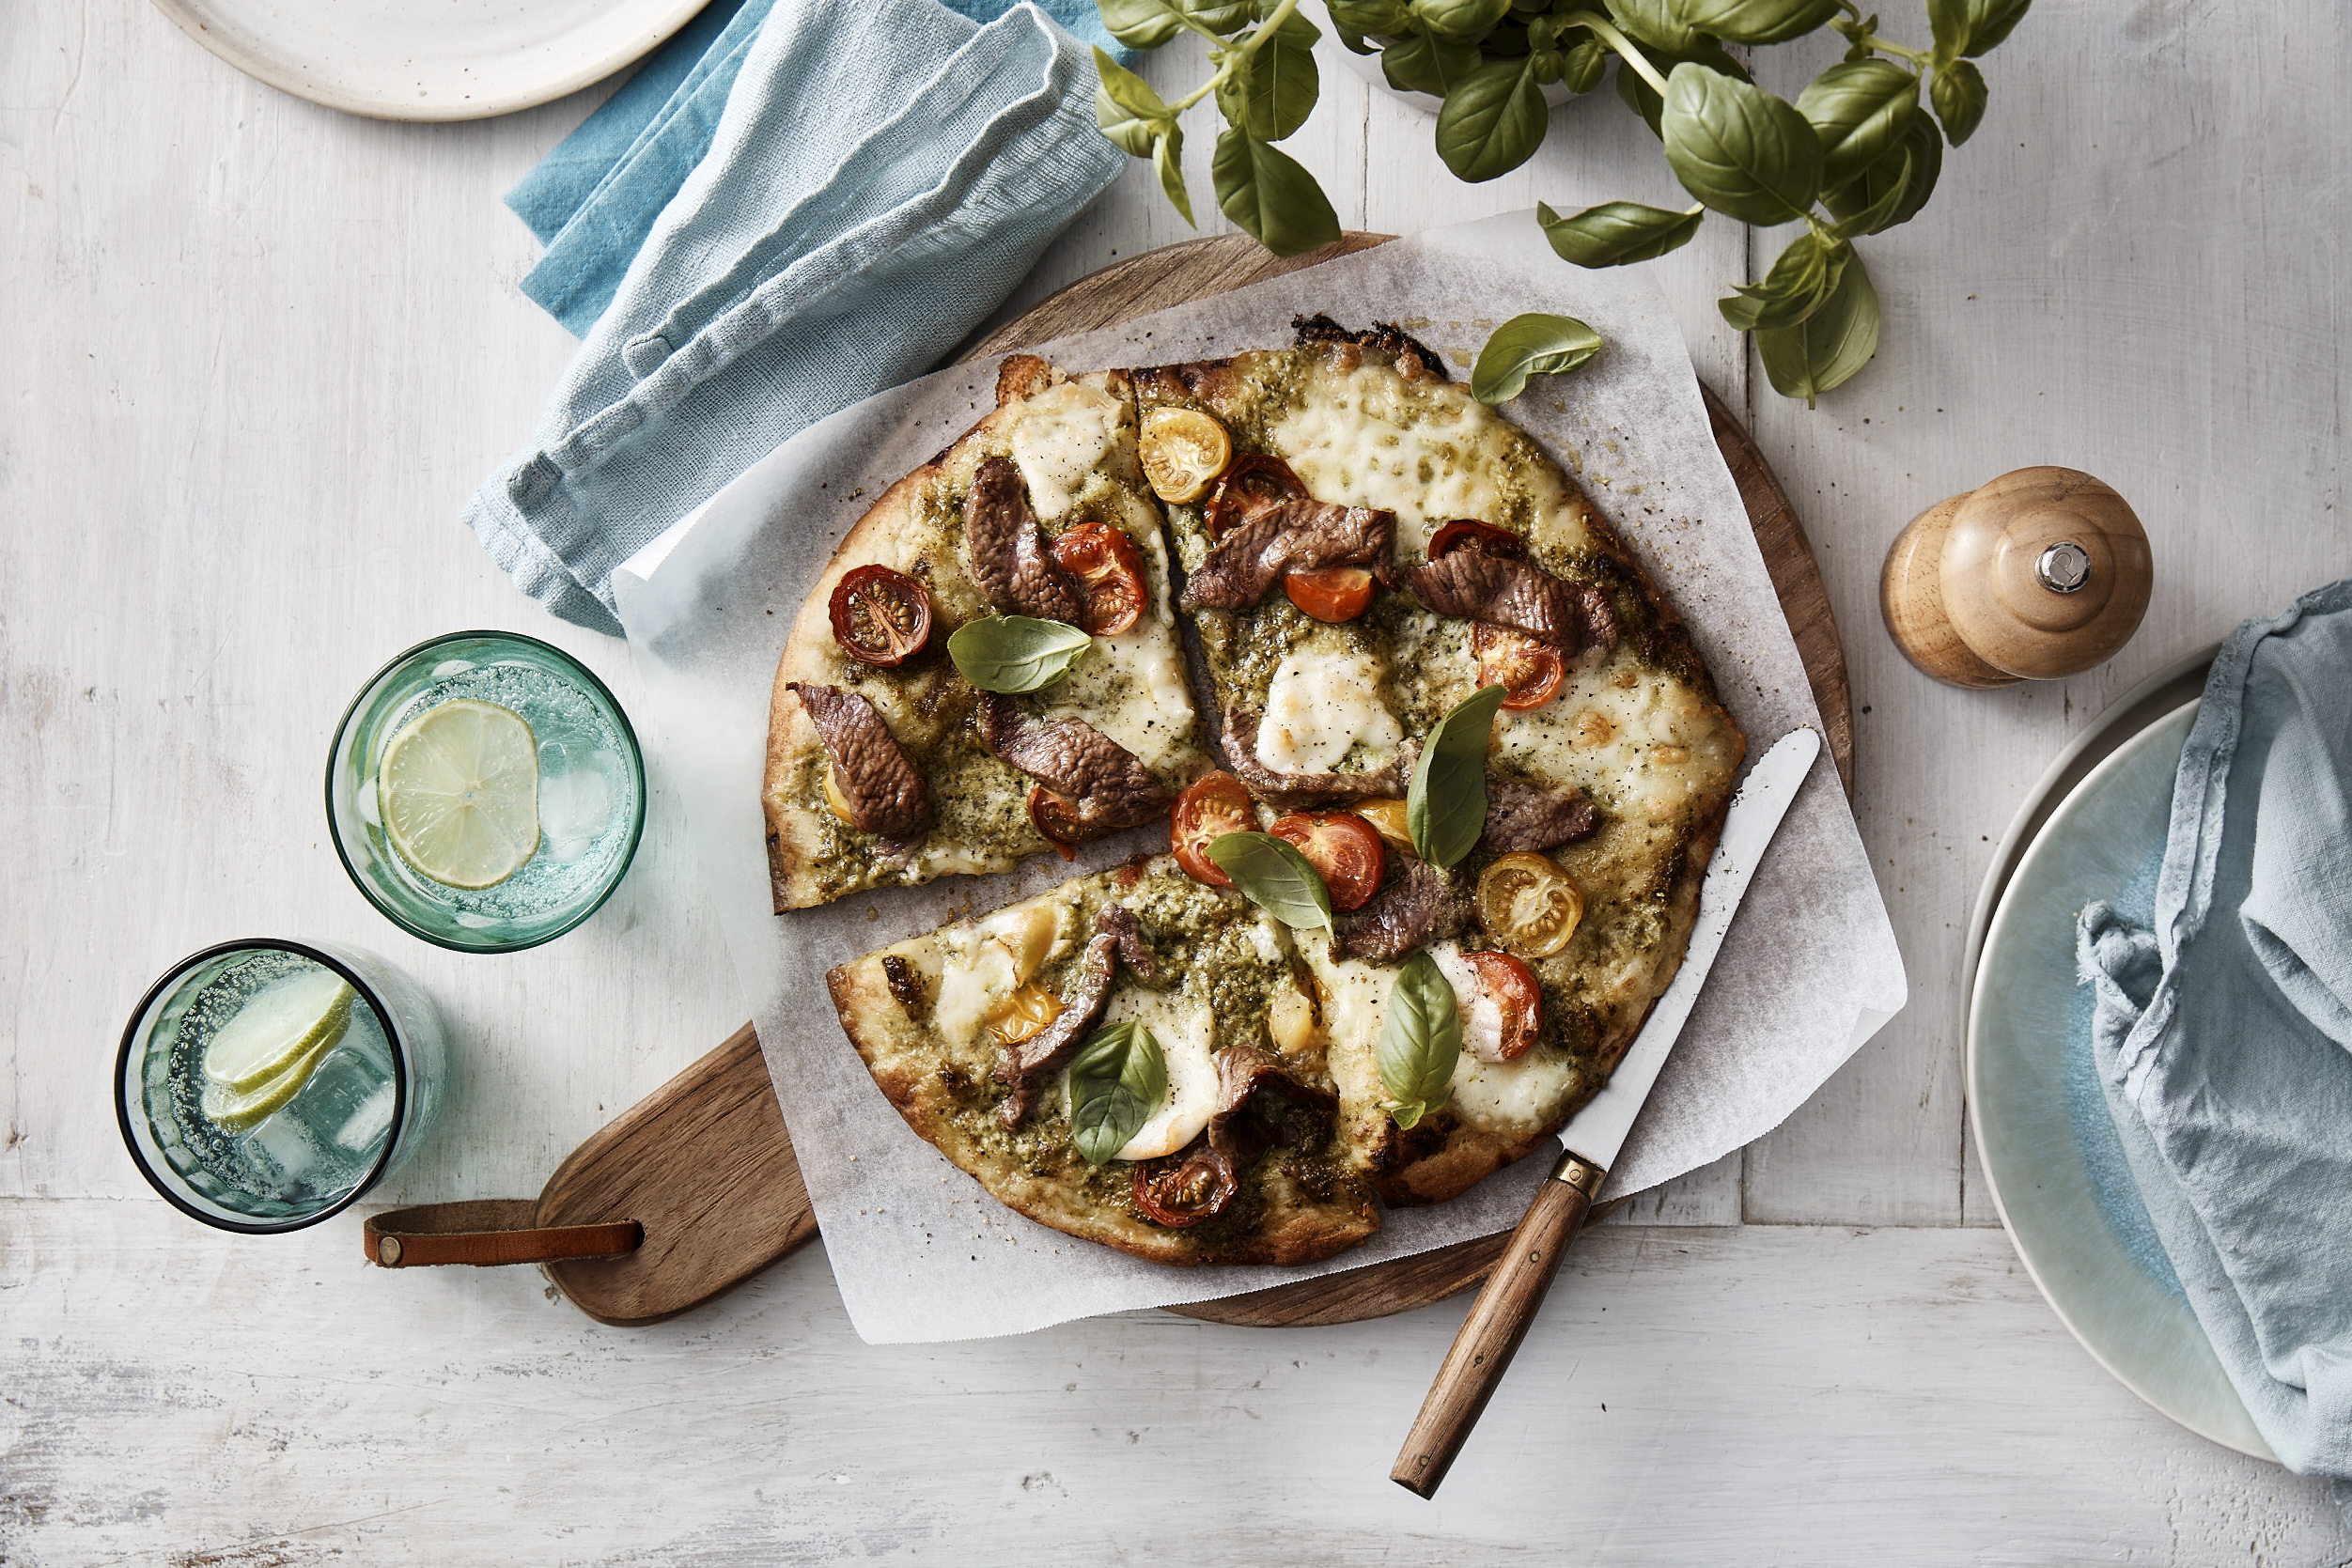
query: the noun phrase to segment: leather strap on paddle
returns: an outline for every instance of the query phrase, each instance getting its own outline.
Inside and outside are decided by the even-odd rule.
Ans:
[[[481,1200],[422,1205],[385,1212],[369,1218],[363,1228],[367,1259],[384,1268],[455,1264],[485,1266],[628,1253],[640,1247],[644,1228],[635,1221],[550,1227],[536,1226],[537,1200]]]

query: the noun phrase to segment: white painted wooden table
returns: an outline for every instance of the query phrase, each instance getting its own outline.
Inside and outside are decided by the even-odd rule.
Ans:
[[[361,902],[323,840],[318,777],[340,706],[390,652],[459,626],[515,627],[558,641],[639,703],[624,648],[551,621],[505,582],[455,520],[459,499],[527,429],[572,342],[514,289],[537,248],[496,196],[587,112],[597,93],[489,124],[415,129],[341,117],[245,82],[138,0],[14,0],[0,11],[0,1562],[569,1561],[1816,1562],[2347,1562],[2352,1546],[2320,1486],[2189,1437],[2106,1378],[2035,1295],[1986,1202],[1965,1133],[1957,976],[1970,899],[2009,814],[2062,743],[2132,681],[2352,564],[2344,519],[2349,22],[2334,0],[2239,8],[2189,0],[2046,0],[1989,65],[1993,107],[1922,220],[1870,245],[1889,327],[1879,362],[1815,414],[1770,396],[1711,306],[1751,247],[1722,222],[1658,267],[1704,375],[1746,412],[1808,524],[1845,631],[1859,710],[1860,814],[1911,969],[1912,1006],[1793,1120],[1748,1150],[1641,1202],[1582,1246],[1439,1502],[1415,1501],[1384,1474],[1462,1305],[1344,1329],[1259,1333],[1142,1313],[979,1345],[867,1349],[851,1335],[815,1249],[700,1313],[638,1332],[588,1324],[527,1270],[371,1272],[351,1217],[288,1239],[238,1240],[191,1225],[145,1190],[117,1144],[106,1083],[122,1016],[162,966],[216,939],[268,932],[356,939],[397,957],[442,999],[464,1044],[454,1116],[384,1201],[529,1194],[576,1141],[717,1041],[745,1016],[693,877],[671,781],[659,776],[638,866],[605,911],[555,945],[507,959],[461,958],[402,938]],[[1920,506],[2008,468],[2045,460],[2095,471],[2135,502],[2154,538],[2158,585],[2145,627],[2111,665],[2069,682],[1972,694],[1938,688],[1902,663],[1878,628],[1874,583],[1886,543]],[[1610,101],[1571,108],[1529,168],[1474,189],[1445,178],[1420,116],[1332,65],[1316,120],[1293,142],[1350,225],[1401,232],[1533,204],[1675,197],[1645,134]],[[1008,310],[1114,258],[1186,235],[1137,167],[1069,232]],[[1162,87],[1197,78],[1197,57],[1152,64]]]

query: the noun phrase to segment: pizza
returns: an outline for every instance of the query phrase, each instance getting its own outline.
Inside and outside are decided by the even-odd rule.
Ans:
[[[863,957],[833,971],[833,995],[849,1040],[907,1123],[1008,1206],[1059,1229],[1163,1263],[1298,1263],[1361,1243],[1387,1206],[1444,1202],[1537,1147],[1601,1087],[1679,964],[1745,744],[1681,622],[1634,554],[1540,443],[1448,379],[1438,357],[1394,327],[1355,334],[1315,317],[1291,345],[1201,363],[1063,377],[1036,361],[1008,361],[989,419],[884,497],[851,532],[802,612],[778,673],[767,801],[780,909],[885,882],[996,867],[1080,837],[1149,824],[1169,850]],[[954,644],[880,666],[845,655],[835,598],[872,564],[920,577]],[[1118,656],[1085,623],[1103,577],[1051,571],[1065,530],[1109,519],[1134,543],[1145,602]],[[1069,673],[1029,691],[1029,665],[964,657],[1015,617]],[[1098,426],[1070,441],[1068,406],[1083,403]]]

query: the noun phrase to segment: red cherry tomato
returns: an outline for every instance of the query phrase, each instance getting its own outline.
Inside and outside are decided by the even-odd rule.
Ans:
[[[921,582],[880,565],[869,565],[850,570],[838,582],[828,602],[832,628],[837,643],[852,659],[870,665],[894,668],[919,653],[928,642],[932,626],[931,596]]]
[[[1480,621],[1472,626],[1472,648],[1479,661],[1479,685],[1502,684],[1507,689],[1502,706],[1509,711],[1525,711],[1541,706],[1555,695],[1565,676],[1565,660],[1558,647],[1506,628]]]
[[[1431,538],[1426,557],[1433,562],[1458,548],[1475,549],[1488,555],[1524,560],[1529,553],[1525,540],[1518,535],[1471,520],[1456,520],[1441,526]]]
[[[1180,867],[1196,880],[1213,887],[1231,887],[1231,879],[1205,854],[1208,844],[1227,832],[1255,831],[1258,826],[1254,804],[1242,782],[1228,772],[1210,772],[1183,789],[1171,809],[1171,848]]]
[[[1074,810],[1067,801],[1042,785],[1033,785],[1027,797],[1026,809],[1033,825],[1066,861],[1075,859],[1074,842],[1082,835]]]
[[[1133,1197],[1134,1204],[1158,1224],[1172,1228],[1185,1228],[1216,1217],[1230,1204],[1238,1190],[1238,1183],[1230,1165],[1209,1151],[1198,1149],[1134,1165]]]
[[[1084,597],[1083,629],[1092,635],[1110,637],[1125,632],[1138,621],[1146,599],[1145,579],[1139,552],[1129,536],[1113,522],[1098,520],[1067,530],[1052,540],[1051,549],[1056,565],[1079,582]]]
[[[1542,998],[1537,979],[1527,963],[1509,954],[1492,951],[1473,951],[1461,955],[1474,969],[1488,997],[1496,1002],[1503,1018],[1500,1045],[1489,1061],[1509,1062],[1522,1056],[1531,1048],[1542,1028]]]
[[[1302,613],[1321,622],[1340,623],[1354,619],[1368,608],[1374,596],[1374,576],[1367,567],[1343,566],[1285,574],[1284,584],[1287,597]]]
[[[1278,818],[1267,831],[1297,848],[1324,880],[1334,910],[1348,911],[1362,908],[1378,890],[1383,878],[1386,852],[1384,842],[1371,823],[1353,811],[1317,814],[1294,814]]]
[[[1284,500],[1307,497],[1306,486],[1284,459],[1265,454],[1250,454],[1237,458],[1223,474],[1211,494],[1205,512],[1206,523],[1212,538],[1219,537],[1232,526]]]

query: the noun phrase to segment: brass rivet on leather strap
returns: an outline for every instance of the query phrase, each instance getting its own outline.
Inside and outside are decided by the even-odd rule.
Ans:
[[[402,1244],[398,1236],[386,1234],[381,1238],[378,1250],[379,1259],[382,1265],[388,1267],[398,1266],[403,1251]]]
[[[1559,1180],[1575,1188],[1590,1200],[1595,1199],[1606,1176],[1606,1170],[1571,1152],[1565,1155],[1552,1173],[1552,1179]]]

